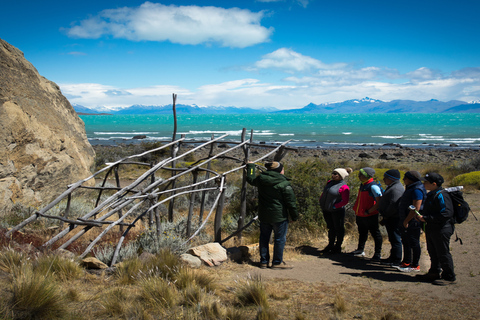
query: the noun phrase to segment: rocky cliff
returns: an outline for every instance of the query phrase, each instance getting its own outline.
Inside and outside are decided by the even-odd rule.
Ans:
[[[94,151],[87,139],[83,122],[77,115],[70,103],[62,94],[57,85],[41,76],[31,63],[27,61],[21,51],[0,38],[0,217],[16,203],[33,206],[43,206],[66,189],[67,185],[89,176],[94,162]]]

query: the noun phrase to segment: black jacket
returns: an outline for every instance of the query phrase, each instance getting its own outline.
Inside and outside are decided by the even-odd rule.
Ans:
[[[399,200],[404,193],[405,190],[402,184],[398,179],[391,184],[387,187],[383,195],[380,199],[379,203],[378,210],[383,217],[388,219],[389,218],[393,218],[399,216],[398,210]]]

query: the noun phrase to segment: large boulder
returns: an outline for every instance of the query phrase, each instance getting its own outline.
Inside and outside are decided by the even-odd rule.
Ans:
[[[28,206],[43,206],[66,189],[67,185],[90,176],[95,154],[87,139],[84,124],[78,116],[69,102],[62,94],[59,87],[54,83],[39,75],[38,71],[25,58],[21,51],[0,39],[0,201],[0,217],[11,209],[14,204],[18,203]]]

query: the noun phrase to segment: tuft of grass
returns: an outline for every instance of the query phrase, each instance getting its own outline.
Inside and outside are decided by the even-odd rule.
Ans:
[[[267,307],[260,307],[257,314],[256,319],[259,320],[274,320],[278,319],[278,314],[273,310]]]
[[[155,310],[161,310],[166,308],[170,308],[176,305],[178,298],[178,294],[174,287],[165,280],[161,278],[143,278],[139,281],[140,293],[140,299],[148,306]]]
[[[215,300],[216,301],[205,303],[201,303],[199,306],[199,311],[202,319],[216,320],[217,319],[224,319],[225,309],[219,301]],[[231,318],[226,318],[229,319]]]
[[[195,283],[188,285],[183,291],[183,300],[182,304],[186,306],[195,306],[199,304],[202,300],[204,295],[204,290],[196,284]]]
[[[12,273],[15,269],[22,265],[27,259],[26,255],[11,248],[6,249],[8,250],[4,250],[0,252],[0,270],[8,273]]]
[[[128,314],[131,309],[132,309],[131,300],[128,295],[128,294],[124,288],[118,288],[114,288],[108,291],[103,294],[100,300],[100,304],[102,308],[99,315],[106,315],[115,318],[121,318]]]
[[[338,314],[342,314],[346,312],[347,310],[347,305],[345,300],[342,296],[337,293],[335,297],[333,305],[335,313]]]
[[[35,271],[41,274],[50,275],[54,276],[59,279],[63,281],[71,280],[80,278],[84,273],[84,269],[80,266],[78,262],[55,254],[51,255],[42,255],[35,261],[34,266]]]
[[[52,319],[61,318],[68,311],[65,302],[64,296],[57,284],[51,276],[46,275],[35,272],[30,263],[21,267],[21,272],[14,276],[11,285],[11,289],[13,296],[10,302],[10,307],[17,319]]]
[[[169,249],[163,249],[154,256],[145,262],[144,267],[144,273],[153,276],[160,276],[167,280],[174,280],[178,271],[182,268],[182,264],[178,256]]]
[[[175,277],[175,285],[180,289],[186,288],[191,284],[196,284],[207,292],[213,292],[217,287],[215,276],[205,271],[197,270],[185,267],[179,269]]]
[[[256,305],[268,309],[267,293],[264,285],[261,279],[261,275],[253,275],[248,278],[244,283],[240,285],[236,291],[236,296],[240,303],[245,306],[250,305]]]
[[[134,284],[138,279],[140,273],[143,267],[142,262],[137,258],[131,258],[121,262],[117,265],[114,272],[114,276],[119,284],[125,285],[130,284]]]

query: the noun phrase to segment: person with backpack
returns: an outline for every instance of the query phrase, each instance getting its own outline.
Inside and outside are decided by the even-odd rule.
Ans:
[[[420,267],[419,263],[421,255],[420,237],[422,228],[422,223],[415,219],[415,211],[411,210],[410,206],[412,206],[418,211],[423,208],[427,192],[421,180],[421,174],[417,171],[412,170],[405,172],[403,180],[405,185],[405,191],[399,201],[399,207],[400,225],[399,227],[401,235],[403,247],[403,259],[399,267],[397,267],[400,272],[420,272]]]
[[[349,200],[350,190],[344,179],[352,172],[352,168],[335,168],[331,175],[331,179],[327,181],[319,200],[328,231],[328,245],[320,252],[325,253],[341,253],[345,232],[345,206]]]
[[[417,275],[418,279],[431,282],[436,285],[444,286],[456,283],[456,276],[454,270],[453,259],[450,252],[450,239],[454,231],[454,209],[450,195],[442,186],[444,179],[439,173],[427,173],[423,179],[425,188],[429,191],[423,208],[417,216],[418,220],[426,223],[425,231],[427,247],[431,262],[431,266],[427,274]]]
[[[382,218],[380,224],[384,225],[387,231],[389,241],[391,245],[390,254],[388,258],[382,260],[382,264],[393,266],[399,266],[402,259],[402,248],[401,235],[399,229],[399,224],[400,218],[398,210],[398,203],[405,190],[400,180],[401,175],[399,171],[395,169],[390,169],[384,173],[384,177],[383,179],[387,187],[380,200],[378,210]]]
[[[378,209],[379,201],[382,196],[382,190],[380,185],[373,178],[375,174],[375,169],[368,167],[360,169],[358,176],[361,182],[361,184],[353,209],[356,215],[356,223],[358,228],[359,236],[357,249],[350,253],[357,257],[365,257],[365,252],[364,251],[369,231],[374,240],[375,247],[373,256],[370,260],[379,262],[381,258],[382,243],[383,241],[381,233],[379,229],[379,220]]]

